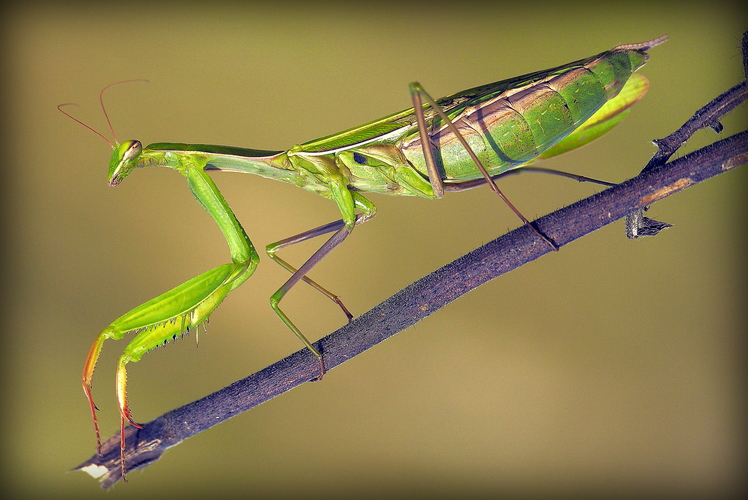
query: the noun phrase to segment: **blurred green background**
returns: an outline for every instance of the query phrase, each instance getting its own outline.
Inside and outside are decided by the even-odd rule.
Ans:
[[[357,125],[410,106],[407,84],[418,79],[434,97],[589,56],[615,46],[670,35],[642,71],[651,81],[650,93],[618,128],[594,145],[547,162],[547,166],[619,182],[637,174],[655,150],[650,140],[670,134],[699,107],[741,80],[740,37],[747,24],[738,2],[513,3],[294,3],[279,1],[266,4],[54,3],[5,6],[2,24],[5,158],[3,168],[4,252],[2,445],[4,490],[18,498],[102,498],[97,482],[82,472],[65,473],[96,451],[93,429],[79,379],[84,360],[95,334],[123,312],[230,258],[216,226],[192,198],[182,177],[167,169],[139,170],[116,190],[105,185],[109,149],[101,139],[56,111],[58,103],[78,102],[68,111],[108,135],[96,96],[106,84],[133,77],[151,80],[117,87],[107,94],[108,111],[119,139],[223,144],[263,149],[281,149]],[[622,220],[484,286],[421,323],[329,373],[321,383],[308,384],[186,441],[108,495],[147,498],[167,494],[185,498],[228,495],[324,497],[401,495],[461,496],[587,492],[667,492],[701,494],[732,491],[743,483],[745,461],[744,306],[746,169],[741,167],[654,205],[649,215],[675,225],[656,239],[626,241]],[[313,276],[337,294],[358,315],[419,277],[520,224],[486,188],[433,201],[371,195],[380,212],[313,271]],[[134,419],[144,421],[219,389],[301,348],[298,341],[271,312],[267,298],[288,276],[265,257],[256,274],[217,310],[197,350],[191,338],[150,354],[128,370]],[[213,177],[258,248],[338,217],[335,204],[294,187],[249,175],[217,174]],[[505,180],[501,188],[528,217],[536,217],[594,193],[597,188],[554,177],[529,174]],[[302,285],[284,301],[288,313],[314,341],[343,324],[344,317],[322,297]],[[126,342],[108,342],[97,368],[94,389],[104,437],[118,430],[113,371]],[[726,137],[747,127],[745,104],[724,120]],[[683,151],[690,151],[716,140],[714,132],[700,130]],[[301,245],[285,255],[299,263],[314,247]]]

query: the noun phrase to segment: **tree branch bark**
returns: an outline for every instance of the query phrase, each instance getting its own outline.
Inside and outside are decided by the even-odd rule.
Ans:
[[[697,130],[706,126],[718,129],[720,117],[746,99],[748,87],[745,81],[710,102],[670,136],[656,141],[658,152],[637,177],[540,218],[532,223],[560,247],[610,223],[643,209],[652,203],[735,167],[748,163],[748,131],[741,132],[669,163],[665,163],[680,146]],[[410,285],[348,324],[314,344],[323,355],[327,369],[332,369],[397,333],[408,328],[478,286],[549,252],[551,248],[526,226],[522,226],[448,264]],[[319,370],[317,359],[305,348],[288,357],[217,392],[169,412],[143,425],[142,430],[131,426],[126,428],[127,451],[126,458],[128,472],[148,465],[158,459],[165,450],[192,436],[315,378]],[[102,444],[102,456],[94,455],[76,468],[98,478],[106,489],[121,479],[119,433]],[[748,31],[743,38],[744,66],[747,52]]]

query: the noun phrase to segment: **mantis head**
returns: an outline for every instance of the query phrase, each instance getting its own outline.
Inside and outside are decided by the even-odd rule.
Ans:
[[[109,165],[108,180],[109,186],[114,187],[120,184],[123,179],[129,175],[133,168],[137,167],[139,157],[142,151],[142,144],[136,140],[130,140],[114,147],[113,153]]]
[[[109,144],[114,150],[110,161],[108,179],[109,185],[113,187],[118,185],[124,178],[128,176],[132,169],[138,166],[138,160],[142,151],[142,144],[136,140],[132,140],[119,144],[104,104],[103,97],[104,92],[109,88],[116,85],[137,81],[149,81],[142,79],[132,79],[116,82],[108,85],[101,90],[99,94],[99,99],[103,113],[113,138],[113,142],[101,133],[85,123],[66,112],[62,110],[62,107],[72,105],[78,106],[74,103],[66,103],[58,105],[58,110],[71,119],[93,132],[99,136]]]

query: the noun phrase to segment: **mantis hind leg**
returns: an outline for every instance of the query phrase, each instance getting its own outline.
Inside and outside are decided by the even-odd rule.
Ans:
[[[345,240],[355,226],[363,223],[373,218],[376,213],[376,207],[365,198],[357,193],[350,193],[352,204],[357,208],[363,210],[362,214],[353,215],[347,222],[345,218],[282,240],[267,247],[267,253],[273,260],[293,274],[270,298],[270,306],[280,318],[315,356],[319,361],[320,374],[317,379],[321,379],[326,371],[322,355],[311,343],[283,311],[280,307],[280,302],[289,291],[300,281],[304,281],[309,284],[339,305],[350,321],[353,317],[339,298],[305,275],[336,247]],[[274,254],[280,249],[330,232],[334,233],[298,270]]]
[[[444,112],[439,105],[423,88],[418,82],[410,83],[410,90],[420,136],[430,182],[437,198],[442,197],[445,189],[435,161],[424,115],[422,98],[429,104],[455,135],[482,174],[483,178],[488,185],[519,218],[542,239],[549,244],[554,251],[558,251],[558,246],[547,236],[540,232],[508,199],[498,187],[490,174],[449,117]]]

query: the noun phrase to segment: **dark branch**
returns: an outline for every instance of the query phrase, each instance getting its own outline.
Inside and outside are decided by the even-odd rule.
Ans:
[[[747,98],[746,83],[742,82],[700,109],[680,130],[657,142],[659,151],[639,176],[538,219],[533,224],[560,247],[610,223],[638,211],[656,201],[730,169],[748,163],[748,131],[744,131],[666,164],[667,159],[696,129],[716,124],[722,115]],[[326,368],[332,369],[395,334],[413,325],[478,286],[549,252],[551,248],[530,228],[523,226],[469,253],[412,284],[338,330],[317,342],[315,346],[324,356]],[[165,450],[196,434],[317,377],[319,369],[318,361],[306,348],[260,371],[204,398],[166,413],[140,428],[127,427],[127,471],[145,467],[159,458]],[[95,455],[76,468],[100,478],[103,487],[108,488],[121,479],[119,433],[103,443],[102,456]],[[744,37],[744,54],[748,53],[745,45],[748,38]]]

